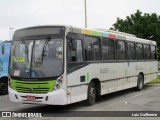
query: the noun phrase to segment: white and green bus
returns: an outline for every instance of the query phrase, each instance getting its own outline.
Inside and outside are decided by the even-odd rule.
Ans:
[[[134,87],[139,90],[143,90],[143,85],[156,78],[158,74],[158,66],[156,50],[156,42],[138,38],[132,35],[119,32],[102,30],[94,30],[78,28],[70,26],[56,25],[58,26],[38,26],[21,29],[15,31],[12,43],[10,60],[9,71],[9,95],[10,101],[14,102],[59,105],[65,105],[85,100],[88,105],[93,105],[98,99],[99,101],[101,95]]]

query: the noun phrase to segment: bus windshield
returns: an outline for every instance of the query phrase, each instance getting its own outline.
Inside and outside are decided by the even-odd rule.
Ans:
[[[63,38],[51,38],[49,37],[45,39],[27,40],[12,41],[11,53],[10,70],[10,74],[11,76],[27,78],[38,78],[53,77],[61,75],[63,71]]]

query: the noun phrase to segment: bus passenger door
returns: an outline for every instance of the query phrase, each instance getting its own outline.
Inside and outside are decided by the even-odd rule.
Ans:
[[[81,83],[85,82],[85,75],[82,70],[82,69],[84,66],[83,57],[82,40],[77,38],[72,38],[68,40],[67,49],[67,82],[68,86],[67,84],[68,91],[70,94],[70,96],[68,96],[68,102],[71,103],[81,100],[80,95],[81,97],[82,92]]]
[[[76,63],[76,67],[78,63],[82,63],[83,62],[82,51],[82,40],[78,39],[71,39],[70,41],[69,39],[68,48],[68,63],[73,63],[75,65]]]

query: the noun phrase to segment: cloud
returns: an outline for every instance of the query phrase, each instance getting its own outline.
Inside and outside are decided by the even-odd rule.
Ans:
[[[60,24],[67,24],[75,26],[84,27],[84,0],[0,0],[0,39],[8,39],[9,37],[9,28],[11,27],[15,28],[14,30],[25,27],[39,25]],[[109,28],[113,25],[112,24],[116,22],[116,17],[124,18],[128,15],[132,14],[132,13],[136,12],[137,8],[143,12],[156,13],[160,13],[159,4],[160,6],[160,1],[158,0],[87,0],[87,11],[88,27],[91,28]]]

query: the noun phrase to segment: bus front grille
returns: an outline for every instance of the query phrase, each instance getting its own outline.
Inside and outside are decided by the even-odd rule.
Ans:
[[[56,82],[56,80],[42,81],[25,81],[13,80],[12,78],[11,83],[12,88],[18,92],[25,93],[46,93],[50,92],[54,90],[54,86]]]
[[[16,87],[17,92],[28,93],[45,93],[49,92],[49,88],[32,88],[20,87]]]

